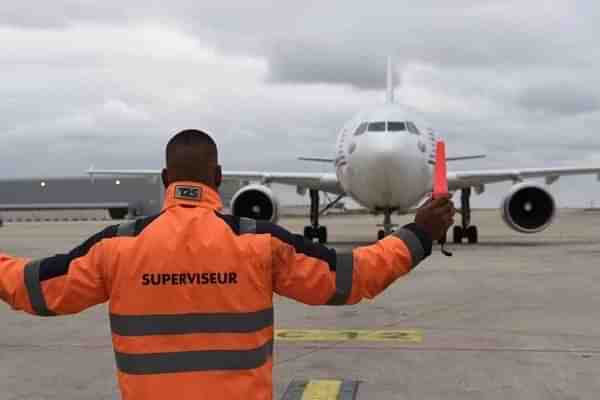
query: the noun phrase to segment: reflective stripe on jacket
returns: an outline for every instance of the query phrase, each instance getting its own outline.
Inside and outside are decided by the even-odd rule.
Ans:
[[[0,254],[0,298],[16,309],[43,316],[77,313],[93,305],[109,301],[110,320],[120,388],[124,399],[272,399],[273,293],[315,305],[355,304],[364,298],[373,298],[399,277],[405,274],[431,252],[431,241],[414,226],[409,225],[394,235],[369,246],[356,248],[349,254],[339,254],[333,249],[313,243],[274,224],[220,214],[221,201],[217,193],[204,185],[188,182],[177,182],[167,189],[163,211],[160,215],[106,228],[69,253],[33,261]]]

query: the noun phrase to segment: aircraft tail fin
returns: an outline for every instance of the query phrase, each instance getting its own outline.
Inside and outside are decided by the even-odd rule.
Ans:
[[[391,104],[395,103],[394,102],[394,76],[393,61],[391,56],[388,56],[387,63],[387,84],[386,99],[386,103]]]

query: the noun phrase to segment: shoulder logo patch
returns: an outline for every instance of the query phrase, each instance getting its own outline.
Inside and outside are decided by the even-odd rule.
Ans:
[[[175,198],[183,200],[200,201],[202,194],[202,187],[184,186],[175,186]]]

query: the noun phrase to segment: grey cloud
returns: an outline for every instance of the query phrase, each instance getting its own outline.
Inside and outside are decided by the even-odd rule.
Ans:
[[[25,0],[21,1],[8,1],[0,3],[0,25],[28,28],[47,29],[64,28],[74,23],[89,22],[118,23],[123,21],[133,14],[135,9],[143,11],[143,2],[136,1],[137,4],[125,4],[115,1],[105,1],[99,2],[72,0],[59,0],[49,3],[32,0]]]
[[[439,133],[446,137],[451,154],[489,153],[489,159],[452,165],[457,168],[539,166],[583,160],[600,147],[597,72],[600,58],[594,51],[599,5],[555,1],[552,7],[541,8],[538,2],[459,0],[447,4],[431,0],[415,2],[385,1],[376,3],[272,1],[260,0],[244,3],[234,0],[207,3],[189,0],[157,1],[142,0],[89,2],[62,0],[46,2],[24,0],[0,3],[0,27],[12,27],[0,36],[0,71],[3,77],[0,130],[0,173],[4,176],[79,174],[92,163],[98,167],[157,168],[162,164],[162,148],[170,135],[182,128],[197,127],[209,130],[218,140],[226,169],[329,170],[328,166],[294,161],[298,155],[331,156],[337,129],[357,110],[382,98],[385,84],[385,59],[391,52],[396,58],[399,83],[398,98],[425,114]],[[184,57],[166,61],[131,44],[112,52],[139,24],[155,25],[185,35],[201,47],[214,49],[221,62],[229,57],[247,58],[266,65],[264,73],[250,75],[251,84],[238,86],[235,74],[243,75],[243,65],[200,79],[208,67],[193,57],[194,46],[183,47]],[[46,51],[34,34],[10,43],[6,36],[40,31],[67,35],[67,40],[48,41]],[[94,26],[93,39],[102,43],[96,47],[87,44],[85,30]],[[588,197],[598,196],[597,189],[574,185]],[[494,203],[506,188],[485,192]],[[122,29],[107,36],[103,37],[103,29]]]
[[[584,113],[595,111],[600,107],[600,97],[597,88],[584,87],[582,81],[578,88],[570,83],[551,83],[543,86],[526,88],[519,96],[517,100],[518,104],[532,111],[539,111],[565,115]]]
[[[200,40],[217,45],[223,50],[266,57],[271,65],[272,77],[274,81],[303,83],[310,82],[346,83],[361,88],[382,88],[381,59],[391,53],[397,56],[399,66],[416,61],[447,67],[478,67],[501,69],[553,63],[575,65],[589,60],[589,54],[577,50],[591,44],[588,29],[593,20],[589,9],[584,16],[576,14],[577,9],[557,2],[550,11],[516,1],[507,1],[500,4],[490,1],[457,1],[446,7],[435,1],[408,2],[396,1],[381,1],[375,6],[369,3],[272,1],[260,0],[249,3],[227,0],[209,6],[192,0],[175,0],[170,2],[133,0],[124,3],[111,0],[95,3],[70,0],[58,0],[48,4],[25,0],[18,2],[6,2],[0,6],[0,24],[23,26],[62,27],[72,24],[99,23],[111,24],[156,22],[173,26],[196,35]],[[563,29],[577,23],[577,29]]]
[[[23,28],[47,29],[64,28],[69,24],[69,17],[65,12],[70,8],[68,4],[62,4],[57,7],[52,7],[49,3],[48,6],[37,4],[33,4],[26,2],[4,2],[0,7],[0,24],[5,26]]]
[[[475,68],[501,73],[529,65],[553,63],[555,57],[547,54],[535,54],[540,47],[534,41],[524,44],[519,37],[513,37],[514,48],[492,49],[490,44],[494,38],[481,37],[475,41],[470,39],[476,32],[464,33],[445,38],[443,32],[430,33],[432,38],[426,42],[414,37],[402,37],[392,43],[387,39],[376,36],[355,46],[351,39],[349,44],[344,36],[330,42],[316,38],[312,41],[301,39],[278,41],[270,46],[267,55],[271,69],[271,79],[279,82],[348,84],[361,89],[383,89],[385,85],[385,65],[387,55],[393,56],[396,70],[401,70],[412,63],[422,63],[429,64],[466,74]],[[401,84],[399,76],[396,72],[396,83]]]
[[[302,83],[349,84],[361,89],[385,88],[385,60],[382,56],[378,58],[362,56],[358,54],[353,54],[340,47],[323,47],[316,43],[293,42],[289,43],[282,42],[269,53],[270,69],[269,79],[274,82],[284,83],[288,82]]]
[[[429,64],[439,68],[454,69],[467,73],[476,69],[494,71],[498,74],[513,73],[518,70],[540,68],[548,66],[578,66],[597,61],[586,49],[592,44],[586,30],[593,22],[569,12],[546,18],[537,8],[509,2],[489,7],[483,2],[476,6],[472,4],[462,7],[442,8],[439,3],[416,5],[397,2],[374,8],[371,4],[349,5],[342,11],[325,7],[318,12],[302,14],[284,35],[273,34],[266,37],[263,46],[272,69],[272,78],[279,81],[347,83],[360,88],[380,89],[384,86],[383,72],[385,55],[394,54],[399,70],[413,62]],[[578,29],[564,29],[577,21]],[[299,25],[309,29],[294,30]]]

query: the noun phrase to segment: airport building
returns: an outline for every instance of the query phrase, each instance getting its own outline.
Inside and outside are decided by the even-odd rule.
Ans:
[[[111,219],[120,219],[148,215],[158,212],[162,206],[162,185],[160,178],[136,177],[123,177],[119,178],[99,177],[94,178],[82,177],[40,178],[7,179],[0,182],[0,212],[15,214],[26,211],[61,210],[106,210]],[[242,186],[240,182],[230,181],[225,181],[220,189],[224,205],[228,206],[233,195]]]

